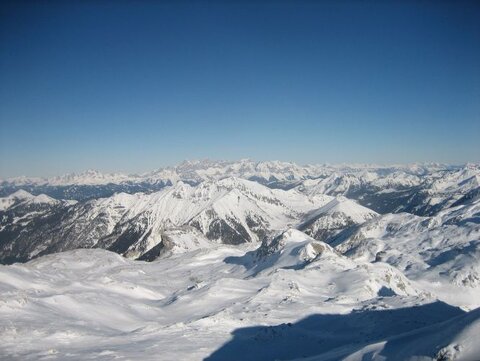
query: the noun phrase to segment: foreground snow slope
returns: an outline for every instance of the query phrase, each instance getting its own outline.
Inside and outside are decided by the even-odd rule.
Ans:
[[[436,301],[435,297],[408,280],[396,269],[385,263],[361,264],[342,256],[325,243],[317,241],[298,231],[292,229],[255,250],[252,245],[233,246],[217,245],[211,248],[178,254],[149,263],[129,260],[108,251],[97,249],[83,249],[45,256],[27,263],[0,267],[0,355],[7,360],[89,360],[135,359],[150,360],[255,360],[291,359],[341,351],[343,355],[353,354],[360,349],[426,327],[431,327],[448,320],[455,324],[456,317],[467,314],[455,307]],[[469,327],[478,327],[477,317],[473,314],[455,328],[455,345],[461,345],[460,355],[471,346],[461,333]],[[451,345],[447,338],[429,346],[430,360],[443,348]]]
[[[480,333],[480,308],[470,312],[436,324],[389,338],[387,340],[370,344],[353,353],[347,349],[330,352],[306,359],[310,361],[332,361],[344,358],[348,360],[360,360],[365,361],[381,359],[394,361],[431,359],[432,355],[438,361],[449,360],[478,361],[480,353],[480,346],[477,341]],[[433,355],[432,350],[438,350]],[[442,344],[447,346],[439,348]]]

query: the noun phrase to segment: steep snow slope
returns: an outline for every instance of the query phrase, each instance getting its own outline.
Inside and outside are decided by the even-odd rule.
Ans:
[[[399,214],[390,214],[371,220],[360,226],[353,232],[345,232],[337,237],[334,243],[338,251],[354,259],[371,262],[378,261],[388,262],[401,270],[411,279],[424,282],[427,287],[447,301],[456,304],[471,307],[480,307],[480,201],[472,204],[450,208],[440,212],[435,217],[420,217],[405,213]]]
[[[132,261],[104,250],[85,249],[45,256],[25,264],[0,267],[0,316],[2,320],[0,354],[7,359],[35,360],[45,358],[68,360],[86,359],[107,360],[118,358],[153,360],[200,360],[207,357],[211,360],[263,360],[280,358],[279,351],[289,359],[315,355],[349,345],[352,352],[360,346],[450,319],[461,314],[461,310],[439,303],[388,265],[379,263],[370,265],[359,264],[338,254],[326,244],[315,240],[296,230],[289,230],[271,243],[267,242],[256,251],[249,245],[236,246],[216,245],[208,249],[176,254],[151,263]],[[256,329],[253,333],[239,339],[234,335],[246,327]],[[240,345],[243,352],[230,352],[230,343],[249,342]],[[314,317],[306,328],[296,322],[306,317]],[[262,271],[251,267],[252,258],[263,264]]]
[[[356,225],[362,224],[367,221],[378,216],[378,213],[360,205],[354,201],[348,199],[342,196],[338,196],[324,206],[312,212],[306,218],[306,219],[298,228],[307,234],[318,240],[327,241],[332,237],[336,235],[340,232]]]

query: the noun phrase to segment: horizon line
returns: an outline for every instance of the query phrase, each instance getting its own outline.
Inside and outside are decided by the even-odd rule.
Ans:
[[[21,179],[35,179],[48,180],[61,178],[69,176],[81,176],[90,173],[96,173],[105,176],[114,176],[112,175],[131,177],[139,177],[144,176],[165,170],[172,170],[189,163],[195,164],[208,163],[223,163],[232,164],[244,162],[252,162],[257,164],[264,163],[272,163],[276,162],[289,164],[301,167],[352,167],[377,168],[400,167],[425,166],[435,166],[456,167],[460,168],[472,165],[480,165],[480,160],[476,161],[469,161],[456,163],[428,161],[400,162],[385,163],[383,162],[374,162],[370,163],[364,162],[341,162],[303,163],[291,161],[275,159],[267,160],[257,160],[250,158],[243,158],[230,160],[226,159],[197,158],[195,159],[185,159],[172,165],[163,166],[149,170],[140,172],[110,171],[106,171],[94,168],[89,168],[79,171],[67,171],[51,176],[33,176],[29,175],[9,176],[0,176],[0,182],[6,183]]]

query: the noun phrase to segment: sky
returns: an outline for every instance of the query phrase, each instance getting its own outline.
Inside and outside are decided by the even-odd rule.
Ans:
[[[91,1],[77,2],[0,2],[0,178],[19,176],[49,176],[88,169],[104,171],[143,172],[189,159],[233,159],[280,160],[308,163],[343,162],[384,163],[434,162],[459,163],[480,162],[480,2],[405,1],[275,2],[240,1],[215,2]]]

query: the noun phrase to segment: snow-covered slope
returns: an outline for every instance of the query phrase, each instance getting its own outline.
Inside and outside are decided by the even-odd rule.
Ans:
[[[141,175],[104,175],[93,171],[47,180],[18,179],[0,184],[0,258],[3,263],[34,261],[0,267],[0,360],[89,360],[133,359],[154,360],[383,360],[474,360],[480,352],[478,345],[480,293],[480,166],[472,164],[456,167],[435,164],[402,166],[331,165],[302,167],[291,163],[242,161],[236,162],[191,162]],[[52,194],[72,194],[82,200],[77,203],[50,198]]]
[[[210,248],[172,255],[150,263],[129,260],[105,250],[85,249],[45,256],[25,264],[0,267],[0,316],[2,320],[0,354],[7,359],[33,360],[42,358],[111,360],[116,358],[152,360],[255,360],[292,359],[348,348],[351,353],[361,346],[379,342],[391,337],[449,320],[464,313],[459,309],[439,303],[388,265],[380,263],[367,265],[357,263],[338,254],[330,247],[295,230],[289,230],[273,243],[266,254],[261,247],[255,251],[250,245],[236,246],[216,245]],[[247,260],[257,254],[269,265],[260,272],[253,272]],[[430,349],[432,355],[440,348],[449,346],[445,340]],[[297,253],[298,247],[306,252]]]
[[[11,208],[15,207],[19,205],[25,206],[28,205],[56,205],[60,203],[60,201],[54,199],[44,194],[42,194],[35,196],[26,191],[22,190],[19,190],[8,196],[0,198],[0,211],[6,211]]]
[[[363,361],[384,360],[396,360],[400,361],[429,360],[441,361],[445,360],[476,361],[480,354],[480,346],[478,342],[478,336],[480,332],[480,308],[468,313],[457,316],[443,322],[415,330],[367,345],[352,353],[351,349],[345,349],[314,356],[305,360],[310,361],[359,360]]]
[[[276,274],[280,269],[305,270],[313,269],[330,274],[330,278],[335,285],[342,285],[347,289],[350,283],[360,282],[357,277],[361,274],[373,277],[376,281],[369,284],[362,292],[366,290],[365,295],[381,295],[385,293],[392,295],[419,295],[419,293],[399,271],[389,265],[379,263],[375,265],[364,263],[359,264],[343,256],[327,244],[312,238],[300,231],[294,229],[290,229],[270,240],[266,239],[256,251],[247,253],[241,262],[247,269],[249,274]],[[365,296],[358,295],[357,301]],[[341,297],[342,290],[336,297]]]
[[[390,213],[407,212],[419,215],[433,215],[439,211],[446,209],[458,202],[464,203],[473,198],[480,192],[480,166],[476,164],[468,164],[461,167],[442,167],[434,166],[418,169],[414,167],[370,168],[359,170],[346,169],[334,172],[325,177],[304,180],[297,188],[309,195],[321,194],[336,195],[342,195],[355,200],[364,205],[380,213]]]
[[[307,234],[318,240],[327,241],[339,233],[348,229],[353,226],[358,225],[378,216],[378,213],[342,196],[338,196],[324,206],[310,213],[305,220],[298,228]]]
[[[435,217],[420,217],[406,213],[385,215],[371,220],[361,225],[353,232],[346,232],[338,236],[334,244],[338,251],[354,259],[371,262],[377,261],[388,262],[403,271],[407,277],[423,282],[443,299],[456,304],[472,307],[480,307],[480,201],[471,204],[449,208],[440,212]]]

